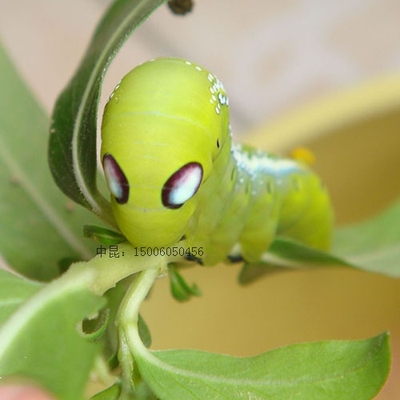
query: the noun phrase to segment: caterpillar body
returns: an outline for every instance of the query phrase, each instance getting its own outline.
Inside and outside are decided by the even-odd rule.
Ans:
[[[103,119],[101,155],[106,181],[111,194],[111,203],[114,216],[121,231],[133,246],[160,247],[173,246],[184,238],[186,245],[204,248],[202,264],[213,265],[228,258],[234,247],[239,245],[241,257],[249,263],[258,261],[267,250],[277,235],[287,236],[319,249],[329,249],[333,222],[333,214],[329,196],[318,176],[305,164],[289,158],[282,158],[248,146],[231,143],[228,98],[221,82],[204,68],[187,61],[171,58],[161,58],[144,63],[127,74],[115,89],[106,106]]]

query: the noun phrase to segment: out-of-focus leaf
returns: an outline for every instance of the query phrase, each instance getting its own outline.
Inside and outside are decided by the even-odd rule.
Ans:
[[[17,289],[17,295],[13,297],[9,290],[0,290],[0,319],[4,322],[0,328],[0,377],[15,376],[30,378],[63,400],[74,400],[82,398],[87,379],[95,358],[101,348],[99,343],[94,343],[86,339],[83,333],[78,330],[78,323],[86,316],[96,311],[104,304],[104,300],[92,293],[76,279],[58,279],[49,284],[39,286],[34,282],[30,282],[22,278],[12,276],[7,272],[0,270],[0,283],[3,287],[11,282]],[[19,305],[10,316],[10,301]]]
[[[77,259],[90,259],[95,244],[82,241],[82,222],[90,223],[96,220],[94,216],[65,197],[55,185],[48,168],[46,157],[48,134],[48,120],[41,108],[17,73],[16,68],[0,45],[0,165],[0,252],[9,264],[16,270],[32,278],[46,280],[59,275],[58,261],[66,257]]]
[[[337,229],[334,236],[332,252],[347,263],[355,266],[364,270],[387,275],[394,277],[400,277],[400,202],[397,202],[380,214],[364,222],[350,226]]]

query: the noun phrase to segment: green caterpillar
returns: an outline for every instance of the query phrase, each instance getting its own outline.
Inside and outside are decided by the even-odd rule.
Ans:
[[[113,92],[106,106],[103,119],[101,157],[108,187],[111,193],[112,210],[120,230],[134,246],[159,247],[173,246],[184,238],[186,247],[204,248],[202,262],[207,266],[225,260],[239,245],[242,258],[248,262],[258,261],[277,235],[287,236],[319,249],[329,249],[333,222],[333,214],[328,193],[317,176],[304,164],[288,158],[278,157],[244,145],[231,144],[228,99],[221,82],[204,68],[183,59],[163,58],[144,63],[127,74]]]

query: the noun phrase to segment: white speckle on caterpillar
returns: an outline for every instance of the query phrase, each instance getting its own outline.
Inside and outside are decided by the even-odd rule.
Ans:
[[[208,75],[208,79],[211,83],[211,86],[209,88],[211,95],[210,103],[212,104],[217,103],[215,107],[215,111],[218,116],[221,112],[221,106],[225,105],[228,106],[229,102],[227,97],[225,93],[224,94],[224,89],[222,84],[216,77],[209,73]]]
[[[108,101],[109,101],[114,97],[116,89],[117,90],[118,90],[121,84],[121,80],[120,80],[115,87],[113,91],[109,97]]]
[[[220,104],[224,105],[227,104],[227,97],[225,96],[221,93],[219,93],[218,97]]]
[[[251,179],[257,179],[258,174],[260,171],[276,178],[278,183],[279,178],[295,172],[305,171],[305,168],[292,160],[285,159],[272,156],[266,156],[265,153],[259,152],[255,152],[250,155],[244,151],[241,145],[234,144],[232,148],[233,152],[232,151],[233,156],[236,160],[239,167],[246,171],[250,178]]]

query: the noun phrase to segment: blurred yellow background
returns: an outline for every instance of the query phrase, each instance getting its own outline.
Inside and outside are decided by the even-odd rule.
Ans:
[[[272,151],[286,151],[300,144],[310,147],[317,156],[316,168],[332,193],[338,224],[355,222],[379,212],[400,196],[400,74],[400,31],[398,27],[400,4],[397,0],[370,1],[262,0],[247,2],[233,2],[229,0],[197,0],[192,14],[184,18],[172,16],[163,6],[138,31],[118,56],[106,78],[104,100],[123,74],[144,60],[165,55],[187,58],[204,65],[223,81],[230,98],[233,129],[237,138]],[[376,399],[381,400],[400,400],[400,281],[377,275],[341,269],[295,272],[272,276],[247,287],[237,285],[238,267],[220,266],[216,268],[194,268],[183,272],[188,281],[198,283],[204,296],[179,305],[170,297],[167,279],[158,281],[143,309],[143,315],[153,334],[153,348],[188,347],[238,355],[250,355],[295,342],[369,337],[387,329],[392,333],[393,370],[388,384]],[[34,91],[49,113],[56,98],[74,71],[88,43],[96,23],[109,1],[90,1],[0,0],[0,36]]]

